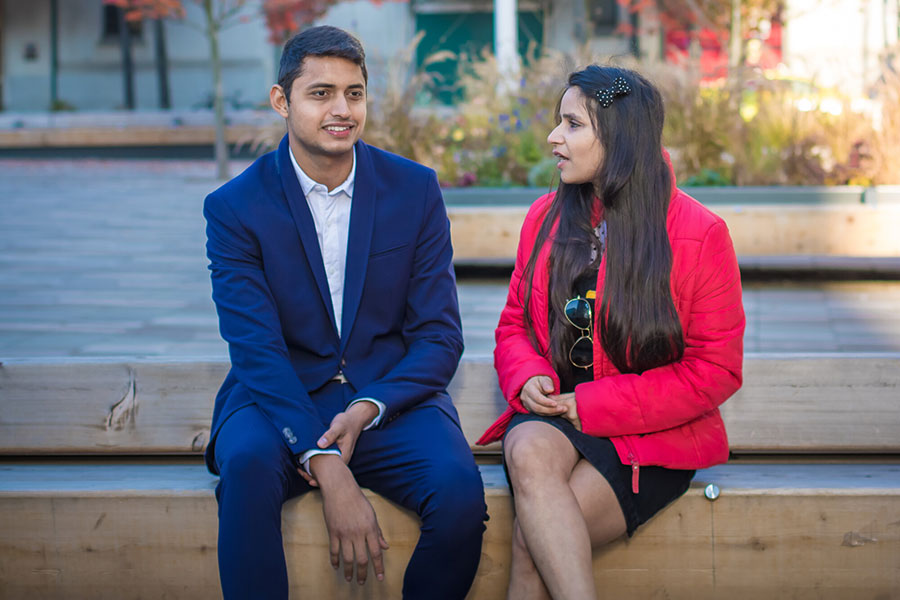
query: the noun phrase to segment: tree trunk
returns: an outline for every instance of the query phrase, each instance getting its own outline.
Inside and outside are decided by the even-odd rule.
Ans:
[[[118,8],[119,37],[122,56],[123,80],[124,107],[129,110],[134,110],[135,106],[134,89],[134,79],[130,29],[129,25],[125,18],[125,12],[123,8]]]
[[[629,24],[631,28],[630,41],[629,39],[630,53],[637,59],[641,59],[641,54],[639,36],[639,16],[638,11],[629,9]]]
[[[50,5],[50,105],[50,110],[53,111],[59,109],[58,78],[58,0],[51,0]]]
[[[741,116],[740,111],[744,87],[744,70],[745,66],[743,32],[741,17],[741,0],[731,0],[731,15],[729,61],[729,66],[731,73],[731,101],[732,119],[737,129],[735,133],[741,152],[746,152],[747,146],[747,125]],[[743,185],[744,160],[739,156],[735,158],[732,173],[732,184],[737,185]]]
[[[154,23],[155,29],[155,60],[157,72],[159,99],[159,104],[161,109],[171,109],[171,104],[168,74],[168,64],[164,25],[162,19],[156,19]]]
[[[224,180],[229,178],[228,152],[225,139],[224,88],[222,77],[222,68],[218,42],[219,24],[214,14],[213,5],[213,0],[203,0],[203,4],[207,22],[207,35],[210,45],[211,60],[213,69],[214,101],[215,141],[214,151],[217,168],[217,177]]]
[[[729,66],[733,68],[742,66],[742,50],[743,46],[741,16],[741,5],[740,0],[731,0],[731,18],[730,37]]]

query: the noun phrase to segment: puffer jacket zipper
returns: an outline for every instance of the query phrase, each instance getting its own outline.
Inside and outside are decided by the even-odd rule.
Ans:
[[[640,463],[629,438],[627,436],[623,438],[628,450],[628,458],[631,466],[632,478],[632,491],[635,495],[639,493]]]
[[[635,495],[639,493],[639,481],[640,467],[638,462],[633,453],[629,452],[629,460],[631,461],[632,475],[632,491]]]

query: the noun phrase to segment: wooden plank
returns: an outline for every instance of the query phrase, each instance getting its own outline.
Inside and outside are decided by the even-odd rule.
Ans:
[[[810,255],[872,257],[900,257],[900,236],[896,236],[896,225],[900,220],[900,205],[890,203],[846,205],[801,205],[772,203],[747,205],[741,204],[717,205],[711,208],[726,221],[738,255]],[[452,206],[448,208],[455,260],[489,259],[511,263],[515,257],[519,232],[528,207],[484,207]]]
[[[206,445],[214,395],[227,370],[226,362],[131,361],[127,362],[11,360],[0,366],[0,454],[58,454],[113,453],[120,454],[201,453]],[[900,354],[824,355],[748,355],[745,360],[744,387],[721,407],[733,453],[900,453]],[[506,407],[488,358],[464,359],[449,389],[459,412],[466,437],[471,445]],[[497,453],[498,444],[486,448],[473,447],[478,453]]]
[[[0,148],[35,148],[169,146],[213,144],[215,138],[215,129],[211,126],[188,125],[179,127],[149,126],[111,127],[89,127],[25,128],[0,130]],[[259,135],[260,129],[257,125],[235,124],[226,127],[226,141],[230,144],[246,143]]]
[[[892,597],[900,587],[900,465],[728,465],[700,472],[688,493],[645,525],[631,540],[620,540],[595,553],[594,568],[598,589],[615,589],[621,598],[675,597],[680,598],[752,598],[764,596],[805,598]],[[63,598],[220,597],[216,563],[216,509],[213,491],[215,480],[201,466],[93,465],[0,465],[0,589],[10,598]],[[322,598],[397,598],[404,568],[418,537],[418,522],[414,515],[367,491],[391,547],[386,563],[388,579],[382,584],[348,585],[328,567],[327,544],[318,492],[286,503],[283,525],[292,596]],[[482,466],[490,515],[478,577],[469,599],[504,598],[508,575],[512,506],[499,464]],[[703,487],[712,481],[721,487],[721,496],[713,503],[703,497]]]
[[[744,362],[744,386],[721,407],[732,451],[737,453],[900,453],[900,354],[844,355],[747,355]],[[456,376],[451,393],[460,413],[466,438],[473,443],[505,408],[505,403],[497,387],[492,366],[488,361],[467,361]],[[495,444],[487,448],[473,448],[479,452],[497,452],[500,446]]]
[[[900,355],[890,354],[861,357],[831,354],[818,356],[756,356],[744,358],[744,386],[721,407],[733,453],[799,453],[814,452],[831,453],[900,452]]]
[[[897,497],[886,503],[884,495],[857,494],[850,503],[843,495],[738,497],[714,505],[716,589],[728,598],[741,596],[762,577],[766,578],[768,588],[781,597],[804,599],[835,598],[896,598],[900,592],[900,507]],[[763,514],[764,518],[746,518]]]
[[[751,597],[747,592],[763,577],[775,596],[803,599],[896,598],[900,592],[900,499],[897,495],[900,484],[900,465],[884,465],[871,471],[863,465],[755,465],[745,470],[729,465],[709,469],[698,474],[694,485],[714,482],[721,488],[721,496],[711,505],[715,534],[715,554],[716,590],[728,598]]]
[[[0,453],[10,454],[151,453],[200,453],[205,449],[215,394],[229,367],[225,362],[193,362],[138,361],[130,362],[65,360],[56,362],[6,361],[0,367]]]
[[[880,202],[887,203],[900,199],[900,186],[875,186],[869,187],[845,185],[841,186],[698,186],[678,186],[687,194],[715,210],[718,205],[785,205],[790,204],[810,206],[875,204]],[[453,187],[441,189],[447,206],[517,206],[521,208],[530,206],[535,200],[549,192],[547,187],[520,187],[498,188],[473,186],[469,187]]]

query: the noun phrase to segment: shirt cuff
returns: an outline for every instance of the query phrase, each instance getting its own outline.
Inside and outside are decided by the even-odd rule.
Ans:
[[[319,449],[315,448],[305,452],[298,458],[298,462],[307,474],[311,474],[309,470],[309,462],[312,456],[322,454],[331,454],[341,456],[340,450],[336,449]]]
[[[370,423],[363,428],[363,431],[369,430],[380,423],[384,414],[386,409],[385,405],[381,402],[372,398],[357,398],[348,404],[347,409],[348,409],[355,404],[361,402],[372,402],[378,409],[378,413]]]

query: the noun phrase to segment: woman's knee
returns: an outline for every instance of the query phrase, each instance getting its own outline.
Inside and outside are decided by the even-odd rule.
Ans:
[[[524,423],[511,430],[504,442],[504,455],[508,471],[514,486],[531,484],[535,481],[545,481],[557,479],[561,482],[566,481],[573,465],[573,460],[577,459],[577,454],[563,434],[551,426],[540,424],[536,427],[528,427],[529,423]]]

